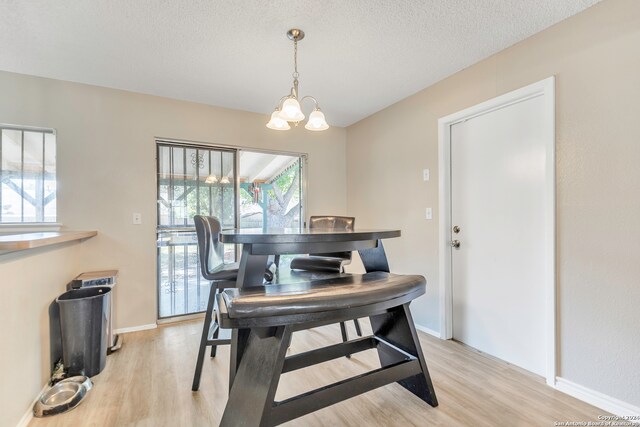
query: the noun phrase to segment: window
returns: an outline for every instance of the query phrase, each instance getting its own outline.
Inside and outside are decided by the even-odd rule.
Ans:
[[[0,224],[21,223],[45,223],[56,222],[56,139],[54,130],[0,125]]]

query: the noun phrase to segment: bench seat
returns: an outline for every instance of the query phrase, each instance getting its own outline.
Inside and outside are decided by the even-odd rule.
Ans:
[[[424,277],[415,275],[400,275],[383,272],[372,272],[364,274],[344,274],[338,277],[315,280],[311,282],[279,285],[277,284],[259,288],[227,289],[218,295],[219,313],[219,321],[222,327],[250,327],[260,324],[264,326],[272,326],[322,320],[324,318],[335,318],[341,311],[353,313],[353,318],[359,316],[357,308],[378,305],[381,309],[402,304],[410,301],[425,293],[426,283]],[[344,316],[347,320],[351,316]]]
[[[230,394],[220,425],[224,427],[249,426],[263,427],[278,425],[390,383],[397,383],[433,407],[438,405],[435,392],[420,345],[409,307],[412,300],[425,293],[425,280],[422,276],[393,274],[379,271],[358,275],[341,275],[337,277],[313,280],[307,283],[273,285],[259,288],[228,289],[217,295],[219,306],[218,316],[222,327],[233,328],[230,377]],[[380,363],[380,368],[279,401],[275,397],[281,375],[370,349],[376,349]],[[373,335],[287,356],[293,332],[351,319],[368,316]]]
[[[257,289],[241,289],[235,288],[227,289],[222,292],[229,318],[263,317],[298,314],[361,306],[392,299],[408,294],[419,292],[424,293],[426,282],[422,276],[412,275],[400,275],[382,272],[373,272],[360,275],[342,275],[341,277],[317,280],[307,283],[286,284],[282,285],[277,284]]]

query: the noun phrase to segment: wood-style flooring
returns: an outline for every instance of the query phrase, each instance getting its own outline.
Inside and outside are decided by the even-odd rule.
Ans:
[[[442,341],[420,332],[420,338],[440,404],[436,409],[431,407],[397,384],[386,386],[292,421],[287,426],[514,426],[553,426],[555,421],[596,421],[604,412],[553,389],[545,384],[543,379],[506,363],[487,356],[454,341]],[[143,427],[218,426],[224,409],[227,395],[229,346],[220,347],[217,358],[206,358],[199,392],[191,392],[191,386],[202,321],[190,321],[161,326],[154,330],[125,334],[122,349],[109,356],[105,370],[94,378],[94,387],[80,406],[67,413],[44,419],[33,419],[30,427],[138,426]],[[277,394],[278,400],[306,391],[379,367],[375,349],[355,355],[283,375]],[[295,353],[330,344],[340,342],[340,331],[336,325],[295,333],[289,352]],[[368,320],[361,320],[365,334],[370,332]],[[350,334],[355,334],[353,323],[349,322]]]

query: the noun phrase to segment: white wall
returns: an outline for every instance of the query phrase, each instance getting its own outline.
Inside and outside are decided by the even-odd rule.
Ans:
[[[401,227],[404,237],[386,242],[391,265],[395,271],[419,273],[427,276],[427,294],[412,306],[416,322],[434,330],[439,330],[438,286],[438,184],[437,119],[550,76],[556,75],[557,201],[559,372],[565,379],[640,407],[640,309],[640,119],[640,0],[606,0],[595,6],[359,122],[347,128],[348,186],[348,212],[357,218],[360,227]],[[433,207],[434,220],[424,220],[425,207]],[[422,182],[423,168],[431,168],[431,181]]]
[[[79,272],[110,268],[120,269],[116,298],[116,327],[123,328],[156,323],[156,262],[155,229],[156,217],[155,137],[162,137],[284,151],[308,153],[308,213],[321,212],[346,214],[346,131],[339,127],[323,132],[310,132],[301,127],[285,132],[272,131],[265,127],[268,116],[225,109],[110,89],[9,73],[0,71],[0,123],[48,127],[57,129],[58,199],[59,219],[66,229],[97,230],[100,235],[68,250],[60,251],[53,249],[36,257],[26,254],[6,259],[0,256],[0,289],[3,307],[0,320],[4,337],[6,325],[11,325],[10,333],[33,338],[9,343],[0,340],[1,354],[13,362],[28,353],[38,361],[27,370],[11,369],[3,373],[1,402],[12,402],[10,411],[0,410],[0,425],[15,425],[48,376],[48,348],[33,345],[34,340],[40,342],[47,331],[44,326],[46,309],[50,300],[64,289],[64,285]],[[15,293],[14,286],[23,292],[36,286],[26,311],[20,305],[27,297]],[[132,212],[142,212],[143,225],[132,226]],[[18,393],[9,384],[27,383]]]

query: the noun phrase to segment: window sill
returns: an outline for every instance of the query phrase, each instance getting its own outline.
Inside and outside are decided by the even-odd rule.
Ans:
[[[0,236],[0,254],[17,251],[37,248],[69,242],[84,240],[93,237],[97,235],[97,231],[65,231],[63,232],[32,232],[21,234],[13,234]]]

